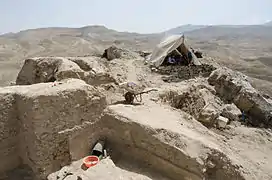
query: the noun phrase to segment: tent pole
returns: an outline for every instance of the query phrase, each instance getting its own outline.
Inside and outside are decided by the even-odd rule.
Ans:
[[[175,50],[181,57],[182,55],[176,48]]]
[[[179,55],[183,57],[183,56],[176,48],[175,50]],[[189,59],[188,61],[187,57],[184,58],[187,60],[189,66]]]

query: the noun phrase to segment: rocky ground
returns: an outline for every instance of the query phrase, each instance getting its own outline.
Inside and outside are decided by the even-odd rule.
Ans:
[[[1,134],[0,156],[3,162],[0,167],[3,179],[16,179],[16,168],[23,164],[31,168],[33,176],[37,179],[55,179],[66,171],[74,173],[65,179],[140,179],[207,180],[228,180],[232,179],[267,180],[272,179],[272,168],[271,164],[272,140],[272,100],[255,90],[244,75],[226,68],[210,63],[194,70],[193,76],[188,77],[182,70],[191,71],[186,67],[179,67],[174,82],[169,75],[169,68],[155,70],[150,68],[141,56],[128,51],[119,58],[110,61],[101,58],[92,56],[82,57],[51,57],[27,59],[17,78],[16,85],[0,89],[1,113]],[[85,171],[81,169],[82,158],[87,155],[96,141],[101,138],[105,139],[109,157],[103,160],[96,166]],[[124,104],[123,90],[117,85],[125,81],[132,81],[148,89],[156,88],[157,91],[142,95],[144,101],[136,102],[132,105]],[[242,111],[246,112],[246,120],[241,120]],[[170,79],[165,83],[165,77]]]
[[[14,82],[26,58],[57,56],[61,57],[66,56],[102,55],[105,48],[113,44],[119,47],[137,50],[152,51],[156,45],[166,36],[179,33],[185,32],[188,45],[203,52],[205,56],[213,57],[217,62],[230,68],[241,72],[249,76],[251,81],[255,88],[271,96],[272,78],[271,67],[272,53],[271,39],[272,41],[271,30],[271,26],[232,26],[228,27],[216,26],[208,26],[192,30],[193,25],[189,25],[189,29],[185,25],[186,33],[183,28],[174,28],[174,32],[167,32],[156,34],[140,34],[136,33],[120,32],[101,26],[89,26],[78,28],[49,28],[31,29],[15,33],[9,33],[0,36],[0,86],[6,86]]]

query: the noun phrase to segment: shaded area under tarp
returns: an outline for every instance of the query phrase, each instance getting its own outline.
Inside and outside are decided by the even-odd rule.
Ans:
[[[201,65],[201,64],[193,52],[186,46],[185,41],[184,35],[173,35],[168,37],[157,45],[155,49],[154,49],[150,58],[150,62],[155,66],[158,67],[162,65],[169,54],[173,53],[177,53],[187,61],[188,61],[188,64],[191,63],[195,65]],[[188,56],[190,55],[191,57]],[[190,59],[190,63],[189,61]]]

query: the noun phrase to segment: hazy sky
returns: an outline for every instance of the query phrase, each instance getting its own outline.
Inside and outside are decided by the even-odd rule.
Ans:
[[[0,33],[13,32],[19,31],[25,29],[43,27],[78,27],[97,24],[121,31],[129,31],[145,33],[152,32],[160,32],[170,28],[185,24],[260,24],[272,19],[272,0],[183,0],[0,0]]]

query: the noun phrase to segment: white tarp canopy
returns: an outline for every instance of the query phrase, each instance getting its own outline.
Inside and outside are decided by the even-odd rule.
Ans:
[[[159,43],[153,51],[151,56],[149,60],[150,60],[151,63],[157,67],[161,65],[168,54],[175,50],[180,46],[183,44],[185,45],[185,40],[184,35],[171,35],[164,40]],[[192,62],[196,65],[201,65],[197,58],[194,54],[189,48],[186,49],[192,53]]]

